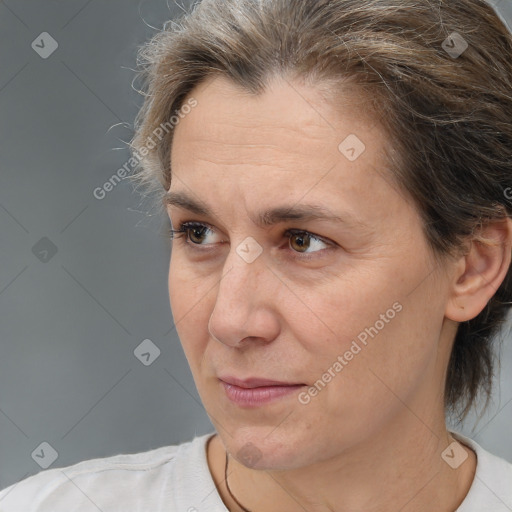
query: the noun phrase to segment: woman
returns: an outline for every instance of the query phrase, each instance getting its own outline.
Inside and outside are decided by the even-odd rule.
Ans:
[[[446,414],[464,419],[481,395],[491,397],[494,344],[510,304],[512,227],[507,189],[512,181],[512,37],[491,7],[479,0],[204,0],[174,28],[167,27],[141,50],[142,63],[147,81],[147,94],[132,145],[141,166],[136,181],[158,191],[172,224],[173,244],[169,275],[170,302],[175,323],[201,399],[217,432],[148,452],[86,461],[69,467],[44,471],[0,493],[0,510],[205,511],[416,511],[512,511],[512,465],[461,434],[447,430]]]

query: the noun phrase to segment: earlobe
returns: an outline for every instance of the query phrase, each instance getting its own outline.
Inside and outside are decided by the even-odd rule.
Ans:
[[[470,241],[468,251],[456,262],[451,293],[448,301],[445,316],[453,321],[464,322],[476,317],[483,309],[498,289],[505,278],[510,267],[512,246],[512,220],[507,217],[502,219],[489,221]]]

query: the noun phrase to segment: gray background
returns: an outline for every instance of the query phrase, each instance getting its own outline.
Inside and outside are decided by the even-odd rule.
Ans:
[[[137,47],[183,9],[174,2],[162,0],[131,1],[111,0],[12,0],[0,2],[0,341],[0,489],[41,470],[33,454],[42,442],[48,442],[59,455],[50,467],[66,466],[82,460],[121,453],[136,452],[185,441],[214,430],[200,401],[172,322],[167,287],[170,244],[166,237],[167,221],[125,179],[100,201],[93,196],[93,189],[101,186],[130,158],[126,146],[141,99],[132,88]],[[497,383],[495,402],[477,425],[473,416],[458,430],[474,438],[489,450],[512,461],[512,445],[509,428],[512,421],[512,345],[509,338],[504,343],[501,378]],[[148,338],[162,351],[159,357],[147,367],[134,355],[135,347]],[[43,32],[48,32],[59,43],[56,51],[44,60],[30,45]],[[511,0],[494,1],[504,18],[512,25]],[[186,9],[191,2],[180,0]]]

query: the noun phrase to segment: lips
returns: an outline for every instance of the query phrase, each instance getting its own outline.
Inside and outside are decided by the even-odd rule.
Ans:
[[[249,389],[261,387],[280,386],[297,386],[304,385],[304,383],[279,381],[270,379],[254,377],[249,378],[245,379],[240,379],[230,376],[219,377],[220,381],[221,380],[228,384],[243,388]]]
[[[230,403],[242,408],[249,409],[253,409],[270,405],[275,402],[280,402],[293,397],[298,392],[296,391],[306,385],[270,379],[253,377],[245,379],[240,379],[228,376],[219,379],[220,384],[224,390],[225,396],[229,399]]]

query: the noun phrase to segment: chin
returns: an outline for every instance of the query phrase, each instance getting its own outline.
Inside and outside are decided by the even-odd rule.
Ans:
[[[308,464],[308,455],[303,448],[306,444],[315,451],[309,442],[300,439],[300,431],[294,428],[295,439],[292,439],[288,431],[283,430],[280,436],[276,435],[277,430],[273,431],[267,424],[263,426],[245,426],[234,430],[230,429],[230,434],[227,439],[222,439],[230,455],[242,465],[255,470],[288,470],[298,468]]]

